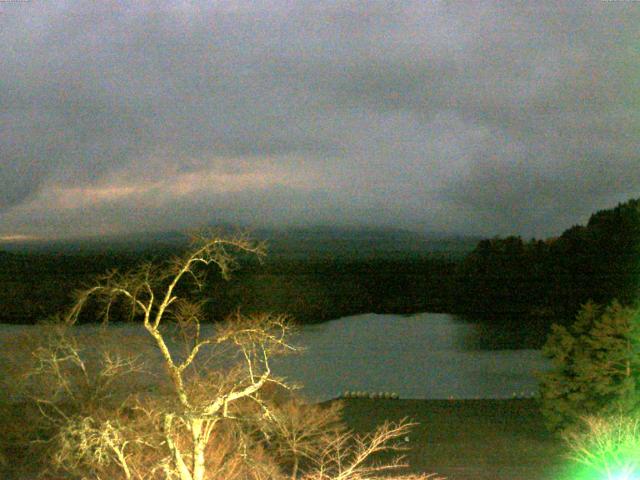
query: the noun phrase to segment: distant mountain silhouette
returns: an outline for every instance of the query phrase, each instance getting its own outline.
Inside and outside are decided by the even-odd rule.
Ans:
[[[330,256],[334,257],[357,256],[422,254],[432,252],[446,252],[461,254],[471,251],[478,242],[479,237],[440,233],[423,234],[402,229],[358,226],[350,227],[310,226],[304,227],[260,228],[247,231],[252,238],[266,241],[270,254],[298,257],[311,256]],[[0,245],[0,250],[23,252],[93,253],[106,251],[119,252],[135,252],[158,249],[182,249],[189,245],[190,232],[170,231],[142,232],[51,241],[7,242]],[[224,234],[231,234],[239,230],[226,224],[210,227]]]

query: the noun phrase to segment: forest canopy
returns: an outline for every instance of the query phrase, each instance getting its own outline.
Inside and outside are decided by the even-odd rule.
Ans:
[[[541,323],[547,326],[554,322],[566,323],[572,321],[580,306],[590,300],[605,305],[616,299],[624,305],[630,305],[640,299],[640,199],[634,199],[610,209],[597,212],[591,216],[586,226],[573,226],[554,239],[524,241],[519,237],[498,238],[482,240],[458,267],[458,280],[462,294],[459,304],[462,310],[497,321],[505,317],[526,317],[529,321]]]

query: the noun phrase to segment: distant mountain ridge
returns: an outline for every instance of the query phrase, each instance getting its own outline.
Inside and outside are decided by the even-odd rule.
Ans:
[[[252,238],[266,241],[270,254],[298,257],[311,256],[333,256],[338,257],[384,255],[411,255],[440,252],[450,252],[456,254],[469,253],[475,246],[481,237],[441,233],[433,233],[423,234],[404,229],[360,226],[348,227],[318,226],[303,227],[263,228],[247,230]],[[190,233],[170,230],[168,231],[146,232],[52,241],[5,242],[0,244],[0,250],[29,253],[58,253],[65,254],[105,252],[137,252],[153,249],[183,249],[189,244]],[[226,225],[211,228],[226,234],[231,234],[239,230]]]

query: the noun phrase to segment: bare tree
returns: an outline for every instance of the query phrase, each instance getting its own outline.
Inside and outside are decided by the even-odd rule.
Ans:
[[[345,427],[341,416],[343,405],[339,402],[334,402],[327,406],[313,405],[306,404],[295,398],[291,398],[281,403],[271,407],[272,417],[270,422],[266,422],[261,425],[261,430],[269,445],[273,448],[277,460],[289,469],[291,480],[298,478],[300,474],[315,468],[315,460],[325,452],[335,438],[345,433]]]
[[[135,400],[130,386],[150,374],[134,342],[128,342],[105,330],[86,332],[76,331],[64,323],[39,324],[37,344],[31,351],[31,363],[23,377],[23,393],[35,403],[44,421],[38,428],[49,433],[35,442],[47,444],[50,467],[44,471],[61,469],[75,476],[94,478],[113,478],[112,474],[126,478],[137,478],[129,458],[143,446],[153,446],[148,437],[153,429],[141,427],[142,414],[133,419],[130,413]]]
[[[59,325],[52,328],[46,344],[33,351],[35,363],[28,377],[40,393],[34,396],[44,416],[55,425],[53,465],[83,478],[102,478],[203,480],[215,478],[230,480],[235,478],[274,479],[283,477],[282,463],[289,463],[289,477],[313,480],[360,480],[399,465],[367,466],[366,458],[388,446],[389,442],[405,434],[411,423],[386,424],[372,436],[357,437],[336,426],[337,407],[326,410],[308,407],[303,412],[296,403],[280,409],[266,395],[269,386],[289,388],[271,372],[272,357],[296,351],[287,341],[290,326],[285,316],[264,314],[246,317],[238,313],[211,328],[203,328],[203,302],[188,299],[194,288],[202,290],[208,266],[215,266],[225,278],[236,267],[235,256],[240,252],[262,256],[265,248],[243,236],[228,238],[199,235],[188,252],[163,266],[145,264],[125,274],[113,271],[99,278],[95,285],[77,293],[75,303]],[[107,325],[115,307],[125,305],[130,320],[140,322],[150,342],[137,344],[131,352],[131,340],[121,341],[119,347],[129,347],[128,354],[112,350],[113,343],[104,339],[89,349],[71,332],[88,302],[94,299],[103,305],[103,325]],[[131,375],[158,376],[150,387],[155,391],[133,391],[124,379]],[[159,358],[160,371],[152,361]]]
[[[404,457],[399,456],[389,463],[381,463],[377,464],[370,461],[372,456],[384,451],[391,450],[403,451],[405,448],[393,442],[407,435],[415,424],[404,419],[399,422],[386,422],[380,426],[372,433],[365,435],[355,435],[351,432],[347,432],[334,436],[327,444],[323,451],[315,459],[316,467],[303,478],[307,480],[364,480],[378,478],[384,473],[409,466],[403,463]],[[397,480],[404,479],[422,479],[443,480],[435,474],[417,476],[392,477]]]
[[[264,254],[264,247],[243,237],[229,239],[200,237],[194,249],[184,256],[173,260],[168,269],[160,270],[148,265],[124,275],[113,272],[103,277],[97,285],[80,293],[76,304],[67,317],[67,324],[74,323],[89,297],[101,297],[105,304],[105,322],[116,299],[123,297],[130,303],[131,319],[141,315],[144,328],[150,335],[160,353],[178,402],[177,409],[165,412],[162,419],[162,430],[171,460],[168,470],[176,473],[181,480],[202,480],[206,477],[205,450],[217,425],[222,419],[234,417],[233,403],[246,397],[260,403],[258,392],[268,382],[277,382],[271,374],[270,359],[273,355],[292,349],[285,341],[288,326],[284,317],[265,315],[248,318],[238,315],[221,327],[211,337],[202,337],[201,332],[202,312],[201,305],[179,296],[178,291],[181,281],[192,279],[199,288],[203,286],[203,268],[214,263],[226,277],[235,264],[231,250],[238,250],[260,255]],[[245,361],[243,374],[234,375],[231,382],[204,382],[196,361],[212,347],[227,344],[234,346]],[[187,341],[188,349],[181,355],[172,349],[162,325],[170,318],[175,320]],[[185,445],[176,442],[182,428],[189,432],[192,441]],[[203,385],[208,386],[203,393]]]

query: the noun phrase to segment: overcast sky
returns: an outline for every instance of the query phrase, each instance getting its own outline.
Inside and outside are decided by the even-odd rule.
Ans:
[[[224,221],[248,226],[321,224],[394,226],[416,230],[489,235],[552,236],[577,223],[584,223],[592,212],[640,195],[640,2],[577,0],[573,2],[393,1],[148,1],[142,2],[35,0],[0,3],[0,237],[23,236],[53,237],[192,227]]]

